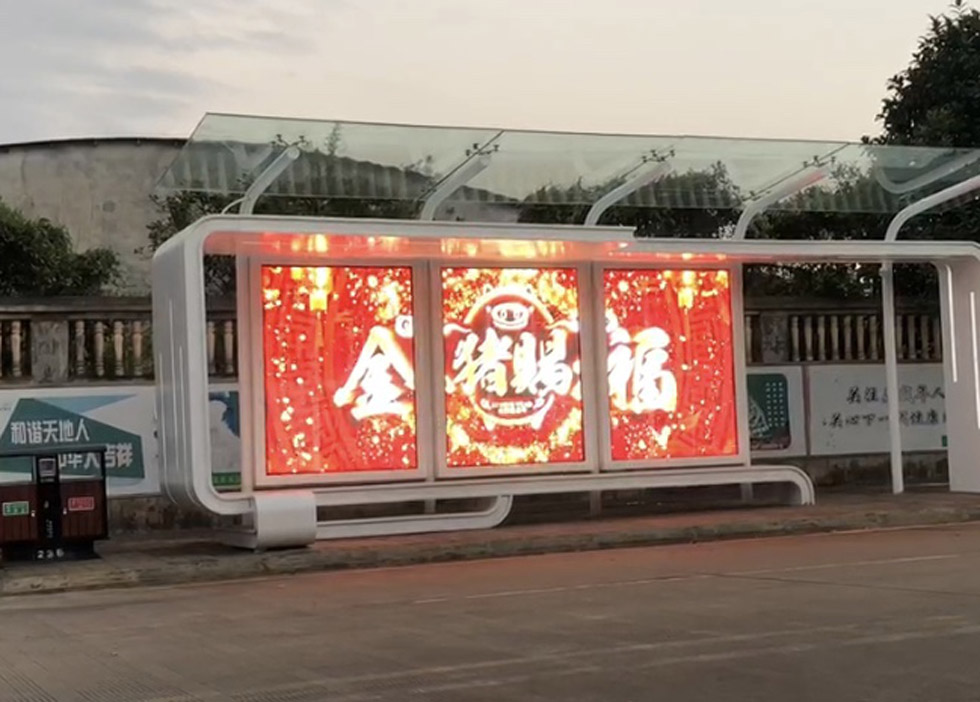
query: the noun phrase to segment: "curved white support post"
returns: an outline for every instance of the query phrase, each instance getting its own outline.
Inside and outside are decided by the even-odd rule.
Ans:
[[[290,145],[281,153],[261,172],[247,189],[240,202],[238,213],[242,215],[251,215],[258,199],[279,176],[299,158],[301,152],[298,146]]]
[[[742,240],[746,238],[748,228],[752,221],[770,207],[778,202],[798,193],[826,178],[829,173],[829,166],[812,166],[807,168],[757,199],[749,201],[746,205],[736,225],[731,238],[737,240]]]
[[[898,195],[912,192],[953,174],[980,160],[980,153],[972,151],[963,156],[911,180],[901,183],[896,183],[888,178],[882,169],[874,168],[874,176],[879,185],[890,193]]]
[[[609,191],[594,203],[586,215],[583,226],[595,226],[602,215],[612,206],[632,193],[650,183],[660,180],[670,172],[670,164],[665,161],[652,161],[646,167],[642,168],[623,183]]]
[[[512,506],[512,498],[508,496],[497,496],[490,499],[488,508],[484,511],[462,515],[436,515],[436,500],[430,499],[425,501],[425,515],[401,518],[387,518],[364,520],[326,527],[329,538],[337,538],[341,535],[371,534],[376,532],[378,524],[384,523],[396,531],[386,533],[423,533],[428,530],[445,531],[462,528],[491,528],[498,525],[508,516]],[[422,221],[434,221],[439,206],[451,195],[490,165],[490,153],[483,152],[470,159],[444,179],[425,200],[418,219]],[[446,524],[458,524],[455,528]]]
[[[886,261],[881,265],[880,273],[882,284],[883,326],[888,414],[890,457],[893,494],[904,493],[904,485],[899,397],[900,387],[898,372],[898,355],[896,335],[896,315],[892,263]],[[897,240],[900,230],[912,218],[949,201],[980,189],[980,174],[956,184],[913,203],[896,214],[888,225],[884,241],[889,242]]]
[[[490,162],[490,153],[480,153],[466,162],[446,177],[425,199],[418,219],[426,221],[433,221],[438,207],[453,193],[489,166]]]
[[[490,504],[485,510],[459,513],[432,514],[329,521],[320,522],[317,528],[317,539],[331,539],[369,537],[384,535],[428,533],[452,531],[490,529],[500,525],[509,516],[513,503],[512,496],[499,496],[490,499]]]

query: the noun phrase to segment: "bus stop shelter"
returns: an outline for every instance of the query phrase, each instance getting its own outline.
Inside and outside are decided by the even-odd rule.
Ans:
[[[980,247],[968,241],[905,241],[902,227],[917,215],[961,204],[980,188],[980,150],[821,142],[563,133],[371,124],[207,115],[160,183],[164,189],[235,197],[223,214],[203,218],[160,246],[153,261],[154,342],[163,482],[172,499],[243,520],[229,539],[247,547],[299,545],[321,538],[496,526],[507,516],[514,495],[714,484],[791,483],[801,504],[814,501],[813,483],[794,465],[753,465],[748,448],[741,275],[744,264],[880,263],[893,491],[904,490],[892,266],[905,263],[933,264],[939,272],[951,490],[980,492],[980,356],[976,299],[980,289]],[[211,484],[207,378],[205,256],[235,257],[243,478],[240,490],[219,492]],[[768,210],[884,214],[892,218],[878,239],[750,239],[752,221]],[[659,231],[639,237],[632,227],[602,225],[623,208],[738,213],[710,231]],[[320,520],[321,508],[425,501],[423,514]],[[321,218],[254,214],[259,197],[301,199]],[[469,506],[449,513],[436,506],[462,500]]]

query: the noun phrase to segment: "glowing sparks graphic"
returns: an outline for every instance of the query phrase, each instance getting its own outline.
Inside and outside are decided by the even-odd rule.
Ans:
[[[441,271],[446,385],[447,465],[455,467],[581,462],[584,456],[577,277],[575,269],[529,269],[445,268]]]
[[[613,270],[604,271],[603,281],[607,342],[607,363],[612,459],[618,461],[734,455],[738,451],[735,397],[730,285],[727,271]]]
[[[264,378],[266,402],[266,471],[268,475],[333,473],[412,469],[417,466],[415,390],[411,268],[405,267],[262,267]]]

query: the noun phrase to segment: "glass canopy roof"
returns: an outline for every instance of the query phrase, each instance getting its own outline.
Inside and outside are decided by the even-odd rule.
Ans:
[[[755,199],[785,195],[771,209],[806,211],[888,213],[980,172],[980,149],[881,146],[856,143],[649,135],[620,135],[379,124],[207,114],[159,183],[165,191],[186,190],[231,195],[244,193],[257,176],[294,144],[301,152],[264,192],[269,196],[340,198],[419,202],[441,187],[450,190],[446,204],[466,207],[464,220],[497,219],[492,210],[542,205],[592,205],[616,188],[627,192],[616,205],[653,208],[741,209]]]

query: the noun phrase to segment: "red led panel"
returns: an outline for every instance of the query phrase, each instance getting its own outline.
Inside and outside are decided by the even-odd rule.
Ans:
[[[574,268],[443,268],[441,272],[446,394],[447,464],[450,468],[584,462],[585,458],[580,360],[578,275]]]
[[[349,473],[361,471],[411,470],[417,466],[412,273],[410,267],[261,267],[263,311],[263,370],[266,410],[266,469],[267,475]]]
[[[731,456],[738,453],[730,279],[727,271],[620,270],[610,269],[603,272],[612,460],[617,461],[640,461],[653,459]]]

